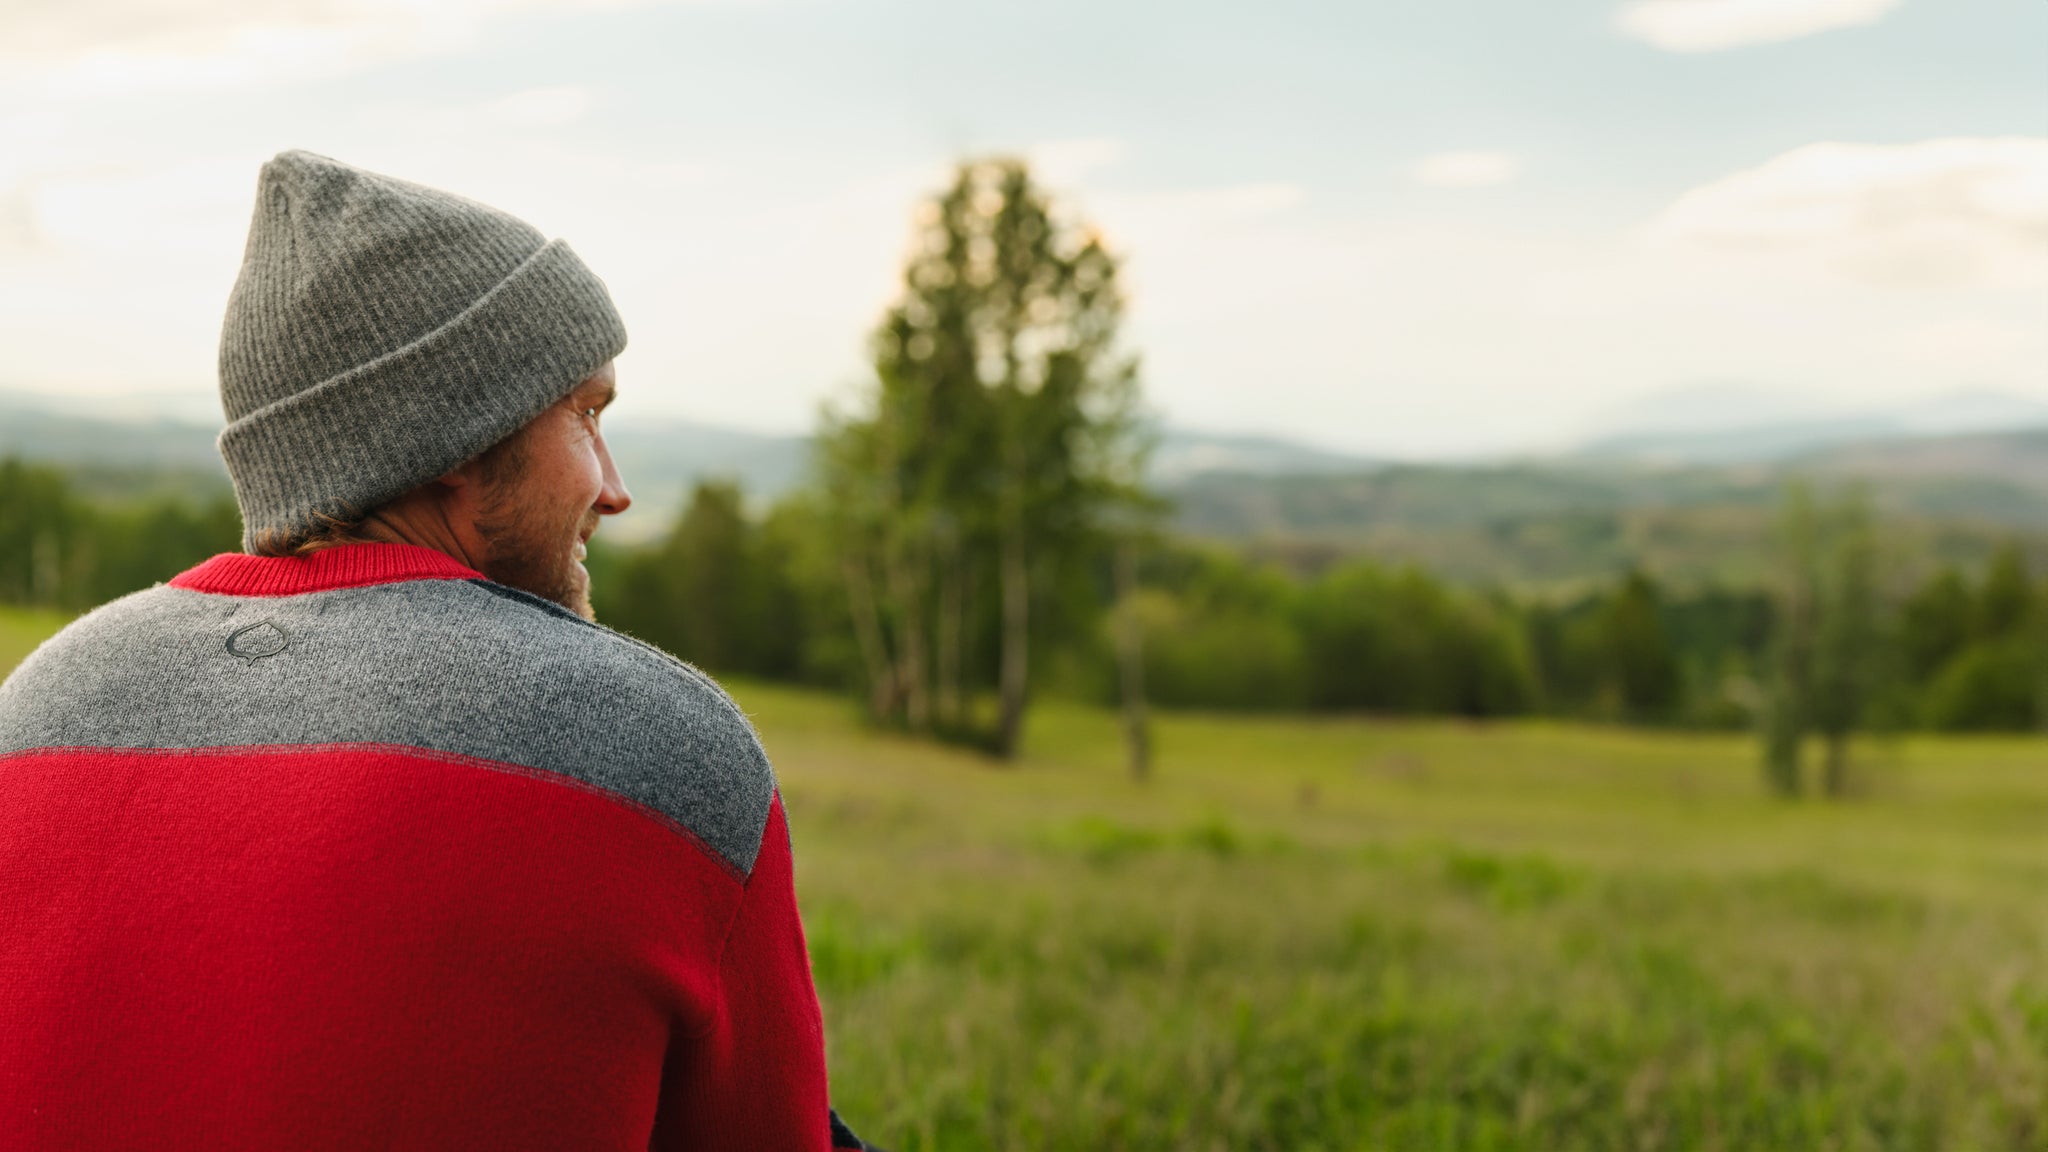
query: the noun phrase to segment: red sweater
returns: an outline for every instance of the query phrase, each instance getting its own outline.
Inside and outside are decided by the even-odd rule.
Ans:
[[[788,833],[771,771],[749,724],[723,693],[688,666],[528,595],[492,584],[437,551],[366,544],[290,560],[228,555],[85,616],[41,648],[0,688],[0,1149],[826,1149],[830,1144],[821,1022],[794,898]]]

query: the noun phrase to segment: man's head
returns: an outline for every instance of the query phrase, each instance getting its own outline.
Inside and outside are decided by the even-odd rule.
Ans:
[[[401,539],[443,549],[492,576],[588,612],[586,580],[575,558],[597,516],[623,509],[628,499],[586,409],[607,403],[614,384],[610,363],[625,346],[625,331],[601,281],[566,247],[507,214],[468,200],[301,152],[286,152],[264,165],[244,264],[229,302],[221,349],[221,395],[229,423],[219,439],[244,517],[244,550],[276,556],[353,538]]]
[[[600,428],[602,413],[616,395],[614,370],[608,363],[514,434],[448,474],[407,493],[321,543],[374,540],[420,544],[446,552],[499,583],[540,595],[591,619],[588,576],[582,565],[586,543],[602,517],[624,511],[632,502],[611,459]]]

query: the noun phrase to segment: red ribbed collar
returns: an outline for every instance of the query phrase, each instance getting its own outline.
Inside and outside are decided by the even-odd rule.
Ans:
[[[329,547],[305,557],[270,557],[233,553],[220,554],[171,579],[170,586],[199,592],[246,596],[282,596],[411,580],[480,578],[481,574],[440,551],[410,544],[366,543]]]

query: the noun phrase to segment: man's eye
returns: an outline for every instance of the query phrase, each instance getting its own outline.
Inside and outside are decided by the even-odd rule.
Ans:
[[[589,407],[584,410],[585,415],[594,421],[598,419],[601,411],[595,407]]]

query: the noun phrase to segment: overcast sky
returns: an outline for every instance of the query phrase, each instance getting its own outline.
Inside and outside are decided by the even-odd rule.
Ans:
[[[770,431],[807,429],[820,401],[859,384],[864,335],[893,293],[912,208],[963,154],[1019,151],[1125,254],[1133,304],[1128,328],[1154,409],[1183,427],[1278,434],[1365,452],[1434,457],[1566,443],[1647,397],[1719,382],[1824,406],[1899,402],[1973,388],[2048,398],[2048,11],[2040,0],[1172,0],[788,0],[8,0],[0,6],[0,386],[88,395],[208,395],[222,310],[241,254],[259,164],[297,146],[488,201],[567,239],[609,283],[631,329],[620,415],[657,412]]]

